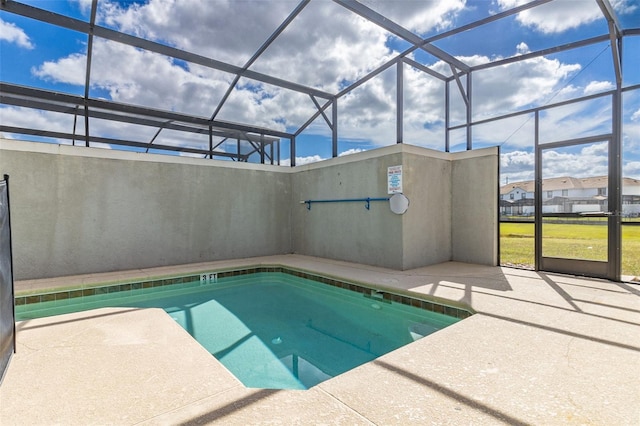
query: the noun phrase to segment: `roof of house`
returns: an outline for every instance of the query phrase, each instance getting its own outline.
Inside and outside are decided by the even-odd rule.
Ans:
[[[577,178],[566,176],[546,179],[543,180],[543,191],[549,191],[571,189],[579,189],[606,188],[608,184],[608,176],[601,176],[582,178]],[[534,180],[509,183],[500,187],[500,195],[507,194],[518,188],[526,192],[534,192],[535,184]],[[636,179],[627,177],[622,177],[622,186],[640,186],[640,179]]]

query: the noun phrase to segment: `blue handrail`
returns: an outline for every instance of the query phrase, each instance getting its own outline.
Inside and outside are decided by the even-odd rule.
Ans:
[[[369,197],[365,198],[361,198],[339,199],[335,199],[313,200],[307,200],[300,202],[307,204],[307,209],[310,210],[312,203],[325,203],[346,202],[365,202],[365,207],[368,211],[370,208],[370,202],[375,201],[388,201],[389,199],[388,197],[382,198],[374,198]]]

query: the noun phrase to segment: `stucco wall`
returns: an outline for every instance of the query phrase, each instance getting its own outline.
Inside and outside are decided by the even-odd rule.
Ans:
[[[456,190],[452,191],[452,260],[464,262],[491,265],[496,265],[498,257],[498,199],[499,195],[498,180],[499,151],[497,147],[483,149],[452,154],[452,187]]]
[[[10,173],[15,277],[19,280],[288,253],[292,252],[402,270],[453,260],[495,265],[497,257],[497,148],[452,154],[401,144],[294,168],[246,164],[35,143],[0,140],[0,173]],[[403,190],[411,203],[404,216],[391,213],[388,202],[371,202],[369,211],[363,202],[313,204],[310,211],[301,202],[308,199],[387,198],[387,167],[403,165]]]
[[[289,228],[290,173],[268,171],[268,166],[230,165],[204,160],[148,155],[76,147],[4,141],[0,148],[17,148],[21,150],[4,149],[0,150],[0,171],[10,175],[14,269],[16,280],[139,268],[233,258],[290,253],[291,239]]]
[[[295,253],[381,266],[401,270],[403,266],[402,228],[402,216],[395,215],[390,211],[388,202],[371,202],[369,211],[365,207],[365,202],[345,202],[312,204],[310,211],[298,201],[309,200],[368,198],[387,198],[387,167],[402,164],[402,154],[396,147],[367,152],[362,155],[353,155],[332,159],[324,162],[298,167],[293,180],[293,192],[295,203],[292,214],[293,222],[293,249]]]
[[[409,209],[403,216],[404,225],[403,256],[403,269],[409,269],[451,260],[452,251],[451,234],[451,196],[452,192],[450,155],[435,151],[419,150],[413,149],[414,153],[404,153],[403,160],[404,192],[410,201]]]

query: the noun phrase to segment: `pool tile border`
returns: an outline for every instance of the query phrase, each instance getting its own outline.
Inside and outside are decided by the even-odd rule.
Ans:
[[[420,298],[397,293],[391,291],[372,288],[346,280],[336,279],[308,272],[281,266],[257,266],[231,270],[211,271],[206,273],[215,273],[218,279],[229,277],[235,277],[258,273],[273,272],[282,273],[363,294],[366,297],[388,303],[394,302],[442,314],[461,319],[467,318],[474,314],[471,310],[445,304],[438,301],[424,300]],[[120,292],[156,287],[160,287],[199,281],[202,273],[195,273],[182,276],[135,281],[109,285],[67,290],[56,292],[54,291],[35,295],[15,296],[15,306],[27,305],[44,302],[66,300],[81,297]]]

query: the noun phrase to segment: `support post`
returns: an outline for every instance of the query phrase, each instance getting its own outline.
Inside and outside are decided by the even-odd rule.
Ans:
[[[334,96],[333,100],[332,113],[332,157],[334,158],[338,156],[338,122],[337,124],[338,118],[338,98]]]
[[[621,84],[618,83],[615,91],[612,96],[612,139],[609,144],[609,160],[610,164],[608,189],[608,211],[614,213],[607,218],[609,227],[608,242],[608,278],[619,282],[621,278],[621,251],[622,237],[621,233],[622,181],[622,162],[621,158],[622,146],[622,95]]]
[[[209,158],[212,159],[213,159],[213,130],[211,125],[209,125]]]
[[[467,146],[467,150],[472,150],[472,95],[472,75],[471,71],[467,73],[466,84],[467,103],[466,106],[466,132]]]
[[[535,169],[534,174],[535,178],[534,189],[534,203],[535,207],[534,224],[534,255],[535,253],[534,268],[537,272],[540,270],[542,262],[542,176],[542,157],[541,150],[539,146],[539,110],[535,111],[534,133]]]
[[[450,82],[446,80],[445,85],[445,152],[450,152],[450,128],[449,130],[450,124]]]
[[[397,143],[403,143],[403,96],[404,92],[403,87],[403,75],[404,63],[402,60],[398,60],[396,69],[397,69],[396,106],[397,114],[396,123]]]
[[[90,147],[89,117],[89,107],[88,103],[89,95],[91,67],[93,50],[93,43],[95,23],[97,11],[97,0],[93,0],[91,8],[88,37],[85,77],[84,106],[85,132],[85,143],[86,147]],[[75,137],[75,129],[74,131],[74,139]]]

